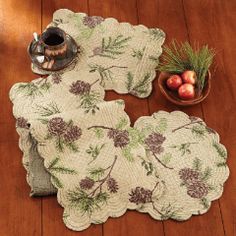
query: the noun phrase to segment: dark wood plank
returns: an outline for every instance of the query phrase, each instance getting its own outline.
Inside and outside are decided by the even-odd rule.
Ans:
[[[207,123],[218,131],[221,137],[222,143],[227,147],[229,156],[228,163],[230,168],[231,174],[229,179],[225,186],[225,190],[221,199],[219,200],[222,214],[225,232],[226,236],[236,235],[236,220],[235,216],[236,204],[236,184],[235,180],[236,176],[236,170],[232,167],[236,166],[236,161],[234,157],[236,154],[236,125],[235,121],[236,113],[235,107],[236,97],[236,90],[235,77],[236,73],[235,62],[236,51],[234,46],[236,34],[236,1],[199,1],[198,5],[195,1],[192,0],[188,1],[184,1],[186,16],[189,27],[190,36],[191,40],[196,40],[203,44],[206,43],[217,49],[217,55],[216,60],[217,70],[215,74],[213,74],[213,84],[211,92],[208,99],[203,104],[203,109]],[[212,228],[216,227],[218,229],[217,223],[216,221]],[[221,235],[216,233],[213,235]],[[210,232],[215,232],[215,230]]]
[[[172,1],[168,0],[164,1],[152,1],[150,0],[144,1],[138,0],[139,12],[139,17],[142,22],[147,25],[152,27],[156,26],[162,28],[166,32],[167,36],[166,44],[168,43],[174,38],[180,41],[185,41],[190,39],[187,24],[188,26],[188,21],[186,22],[185,16],[184,7],[181,0],[177,1]],[[202,216],[198,217],[194,217],[186,222],[182,223],[171,221],[164,222],[164,227],[165,235],[190,235],[192,232],[195,235],[209,235],[210,232],[214,232],[216,236],[217,235],[221,235],[223,231],[219,206],[217,203],[214,203],[210,211],[206,214]],[[157,111],[161,109],[169,111],[176,110],[182,110],[188,114],[204,118],[201,105],[197,105],[193,107],[184,108],[173,105],[162,96],[159,89],[157,85],[157,79],[154,83],[154,91],[149,100],[149,104],[151,113]],[[188,15],[191,17],[191,14]]]
[[[123,216],[117,219],[109,219],[107,223],[104,226],[104,235],[114,235],[112,236],[124,235],[128,236],[135,235],[163,235],[163,228],[162,223],[152,220],[148,215],[129,211]],[[96,1],[98,0],[89,0],[89,11],[90,15],[100,15],[104,17],[114,17],[121,22],[127,22],[131,23],[135,25],[143,22],[138,22],[138,18],[136,10],[137,5],[135,0],[120,1],[110,0]],[[126,110],[130,117],[132,124],[138,117],[149,114],[147,99],[139,99],[135,97],[128,95],[120,95],[116,93],[111,91],[106,91],[106,100],[113,100],[119,98],[124,99],[126,106]]]
[[[0,58],[0,72],[1,76],[0,83],[0,100],[1,104],[0,129],[0,176],[1,182],[0,193],[1,197],[0,204],[0,235],[4,236],[27,235],[41,235],[41,198],[33,199],[29,197],[30,190],[26,182],[26,172],[22,166],[21,160],[22,154],[18,147],[18,136],[15,130],[15,121],[12,115],[12,105],[8,97],[8,93],[10,88],[14,83],[22,81],[29,81],[34,78],[30,70],[30,61],[26,52],[27,46],[32,38],[32,32],[36,30],[40,30],[41,2],[40,0],[31,1],[27,0],[19,4],[19,1],[14,0],[0,1],[0,45],[1,49]]]
[[[49,197],[47,198],[43,198],[43,205],[42,209],[43,219],[43,236],[60,235],[79,235],[88,236],[92,235],[101,236],[102,234],[102,225],[93,225],[86,230],[81,232],[74,232],[66,228],[62,220],[62,216],[63,210],[59,205],[55,197]],[[53,0],[51,1],[43,0],[42,23],[43,21],[42,27],[43,29],[51,22],[53,13],[55,11],[62,8],[66,8],[76,12],[88,12],[88,5],[87,0],[79,1],[74,1],[58,0],[60,1]]]

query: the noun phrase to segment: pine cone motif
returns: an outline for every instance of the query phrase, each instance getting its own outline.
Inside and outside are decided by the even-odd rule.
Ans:
[[[162,135],[160,133],[154,132],[152,133],[145,139],[145,143],[149,149],[151,151],[156,154],[159,154],[164,151],[164,148],[162,147],[161,146],[165,140],[166,138]]]
[[[179,172],[180,179],[185,183],[183,184],[190,185],[191,185],[197,182],[199,182],[199,172],[196,171],[192,169],[188,168],[183,168],[185,169],[181,169]]]
[[[74,81],[70,87],[70,90],[69,91],[74,94],[77,95],[83,95],[90,92],[91,86],[90,84],[80,80],[77,80],[75,83]]]
[[[188,185],[187,192],[187,193],[190,197],[195,198],[201,199],[202,198],[208,194],[208,189],[207,185],[202,182],[197,182],[193,184],[189,186]]]
[[[111,178],[107,178],[109,179],[106,181],[108,189],[111,193],[116,193],[118,190],[119,189],[117,181],[113,178],[109,177]]]
[[[67,128],[66,132],[63,137],[64,137],[64,138],[67,143],[71,143],[79,139],[82,134],[82,132],[81,128],[80,128],[77,126],[69,126],[71,127]]]
[[[55,84],[59,84],[62,80],[61,76],[59,74],[55,73],[56,74],[52,74],[52,82]]]
[[[102,47],[97,47],[93,49],[93,55],[99,55],[103,53],[103,51]]]
[[[28,121],[24,118],[22,117],[20,117],[16,119],[16,127],[21,128],[23,128],[28,129],[29,127]]]
[[[129,201],[134,203],[138,205],[138,204],[142,204],[151,202],[152,200],[152,191],[148,189],[144,189],[143,187],[137,187],[134,189],[130,191],[132,192],[128,195],[130,196]]]
[[[67,126],[65,122],[62,118],[58,117],[56,117],[49,120],[48,125],[48,130],[51,135],[60,135],[64,134],[66,130],[66,126]]]
[[[84,25],[89,27],[90,28],[94,28],[101,23],[104,19],[102,17],[96,16],[85,16],[83,19],[83,23]]]
[[[93,187],[95,183],[93,179],[88,178],[90,177],[85,177],[87,178],[81,180],[79,184],[80,184],[80,188],[84,190],[88,190],[92,188]]]
[[[123,148],[124,147],[128,144],[130,140],[129,138],[129,134],[127,130],[120,130],[113,129],[109,130],[107,135],[111,140],[112,138],[114,142],[114,146],[117,147]]]

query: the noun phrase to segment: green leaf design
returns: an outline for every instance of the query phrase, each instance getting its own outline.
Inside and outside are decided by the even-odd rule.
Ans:
[[[175,148],[176,149],[180,152],[181,152],[181,156],[184,156],[186,154],[191,154],[191,151],[190,146],[193,144],[198,144],[195,142],[186,142],[188,143],[183,143],[179,145],[172,145],[171,148]]]
[[[127,119],[122,117],[121,119],[120,117],[119,123],[114,127],[117,129],[121,130],[125,128],[128,124],[128,120]]]
[[[152,163],[145,160],[146,159],[141,158],[142,160],[141,164],[145,169],[147,171],[146,175],[147,173],[147,176],[151,175],[153,172],[154,168]]]
[[[53,160],[51,162],[48,167],[48,171],[49,170],[53,167],[58,163],[60,159],[58,157]]]
[[[59,177],[54,176],[56,175],[51,174],[51,180],[53,184],[54,185],[58,188],[63,188],[63,184],[62,183],[58,178]]]
[[[150,73],[147,73],[142,80],[138,81],[138,83],[133,87],[131,92],[135,94],[144,95],[148,92],[147,89],[148,85],[149,87],[150,79],[150,75],[151,77]]]
[[[214,141],[213,144],[213,146],[216,150],[218,154],[221,158],[226,159],[227,155],[227,153],[225,149],[224,150],[223,146],[218,143]]]
[[[141,60],[144,54],[145,48],[144,46],[141,50],[139,49],[135,50],[137,49],[132,49],[132,51],[133,51],[131,55],[133,56],[131,57],[138,58],[136,59]]]
[[[54,184],[57,188],[62,188],[63,186],[62,182],[60,180],[56,175],[56,173],[59,174],[74,174],[78,173],[74,170],[63,166],[58,166],[60,159],[57,157],[51,161],[48,166],[48,168],[47,168],[51,175],[51,179]]]
[[[96,181],[100,179],[105,173],[105,169],[104,169],[100,167],[96,169],[90,169],[89,172],[90,178]]]
[[[131,152],[131,148],[128,144],[126,147],[122,148],[122,153],[127,160],[131,162],[134,161],[134,158]]]
[[[101,128],[94,128],[93,131],[94,132],[96,137],[99,138],[99,139],[104,137],[104,130]]]
[[[209,167],[207,167],[202,174],[202,179],[201,177],[202,181],[206,182],[208,179],[209,181],[209,179],[212,175],[212,169]]]
[[[101,151],[105,145],[106,144],[101,144],[103,145],[98,146],[100,145],[94,145],[96,146],[90,145],[89,147],[86,151],[86,153],[90,155],[92,157],[92,161],[89,162],[89,164],[95,160],[96,160],[96,159],[99,155]]]
[[[79,209],[83,214],[86,213],[90,215],[92,214],[94,210],[100,209],[102,205],[104,205],[107,201],[109,197],[108,193],[104,192],[100,192],[93,197],[84,191],[79,188],[78,188],[74,191],[69,191],[67,194],[68,199],[70,203],[70,207],[73,208],[75,207]]]
[[[167,127],[167,119],[165,118],[161,118],[158,120],[158,124],[155,128],[155,132],[161,133],[162,134],[166,131]]]
[[[71,151],[75,152],[79,152],[79,150],[76,144],[74,143],[65,143],[65,144]]]
[[[165,165],[169,163],[173,157],[171,153],[166,153],[160,158],[162,162],[162,163],[166,164]]]
[[[57,137],[56,140],[56,147],[59,152],[63,152],[64,150],[64,145],[63,140],[59,137]]]
[[[210,207],[209,202],[206,198],[202,198],[200,201],[201,204],[203,205],[204,209],[208,209]]]
[[[144,134],[137,129],[135,128],[130,128],[126,129],[128,130],[130,141],[128,145],[131,147],[137,147],[138,144],[142,144],[144,143],[145,135],[146,134]]]
[[[127,45],[127,42],[132,38],[130,37],[125,37],[122,35],[118,35],[117,37],[113,38],[112,37],[104,38],[102,40],[102,45],[100,51],[101,52],[92,56],[94,56],[109,57],[107,58],[116,59],[117,57],[117,56],[122,54],[125,52],[124,49]]]
[[[126,87],[129,93],[129,90],[130,92],[133,86],[133,81],[134,77],[132,73],[130,72],[128,72],[127,76]]]
[[[200,125],[194,125],[191,129],[192,133],[197,137],[199,138],[203,138],[205,135],[206,130],[204,126]]]
[[[101,82],[100,82],[103,87],[105,84],[105,80],[113,80],[113,74],[112,70],[115,68],[123,69],[128,67],[124,66],[119,66],[113,65],[108,67],[104,67],[100,65],[96,64],[89,64],[90,70],[89,72],[91,73],[98,72],[100,76],[101,80]]]
[[[37,105],[37,113],[41,116],[45,117],[60,113],[61,112],[58,107],[56,103],[54,102],[51,103],[46,106]]]
[[[160,38],[164,38],[165,36],[164,32],[159,29],[153,28],[149,29],[148,32],[149,34],[153,40],[159,40]]]
[[[199,158],[195,158],[193,162],[193,169],[195,169],[195,170],[200,172],[202,168],[202,163],[200,159]]]
[[[91,92],[86,94],[85,94],[81,96],[80,107],[84,109],[85,109],[85,113],[87,113],[92,112],[90,113],[95,114],[98,109],[99,111],[99,107],[96,105],[100,100],[100,94],[99,94],[95,92]]]
[[[57,173],[66,174],[76,174],[76,171],[65,167],[53,167],[55,168],[51,168],[50,171],[59,172]]]

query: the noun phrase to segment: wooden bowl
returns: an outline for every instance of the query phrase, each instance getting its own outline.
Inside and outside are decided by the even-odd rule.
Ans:
[[[203,101],[209,94],[211,87],[211,74],[209,70],[206,76],[206,78],[205,85],[201,94],[199,95],[198,96],[198,92],[196,89],[196,94],[194,98],[190,100],[184,100],[180,98],[179,99],[178,93],[177,91],[173,91],[168,88],[166,84],[167,79],[169,78],[171,74],[167,73],[161,72],[158,79],[158,83],[161,93],[171,102],[178,105],[183,106],[189,106],[197,104]]]

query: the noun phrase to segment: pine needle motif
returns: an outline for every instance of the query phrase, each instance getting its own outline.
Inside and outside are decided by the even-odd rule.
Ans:
[[[148,86],[150,86],[150,75],[151,77],[150,73],[147,73],[144,77],[144,78],[137,82],[137,83],[132,89],[130,92],[132,95],[146,95],[148,91]]]
[[[91,57],[98,56],[111,58],[112,59],[116,59],[118,54],[119,55],[120,55],[124,53],[124,51],[123,49],[127,46],[126,43],[132,38],[130,37],[125,38],[123,35],[119,35],[115,38],[110,37],[107,39],[103,38],[102,41],[102,45],[93,49],[93,55],[89,57]]]
[[[89,176],[86,177],[80,181],[80,186],[74,191],[68,191],[68,199],[70,202],[70,206],[78,208],[82,214],[86,213],[90,215],[96,210],[100,209],[104,205],[106,204],[110,194],[115,194],[118,190],[118,184],[116,180],[111,176],[112,171],[115,165],[117,159],[117,155],[112,164],[105,169],[101,168],[95,169],[89,172]],[[106,182],[107,188],[109,192],[106,192],[103,187]]]
[[[105,80],[113,80],[114,78],[113,79],[113,74],[112,70],[116,68],[120,69],[124,69],[128,67],[124,66],[119,66],[113,65],[108,67],[104,67],[100,65],[96,64],[90,64],[89,67],[90,67],[90,71],[89,72],[91,73],[98,72],[101,78],[101,82],[100,83],[103,87],[105,84]]]
[[[52,160],[47,169],[50,173],[52,181],[56,186],[58,188],[62,188],[63,186],[63,185],[60,179],[55,175],[60,174],[76,174],[76,171],[72,169],[63,166],[58,165],[58,164],[60,160],[59,158],[56,158]]]
[[[19,128],[29,129],[29,127],[28,120],[27,120],[23,117],[18,117],[16,120],[16,127]]]
[[[51,102],[51,103],[45,106],[38,105],[36,106],[37,110],[37,113],[41,116],[45,117],[50,116],[57,114],[61,112],[56,103],[55,102]]]
[[[51,85],[48,81],[47,83],[47,79],[44,79],[44,78],[39,81],[38,82],[37,84],[32,82],[24,84],[20,84],[18,87],[19,90],[18,93],[22,93],[26,95],[24,96],[35,98],[33,97],[39,96],[43,96],[43,94],[49,90],[51,86]]]

